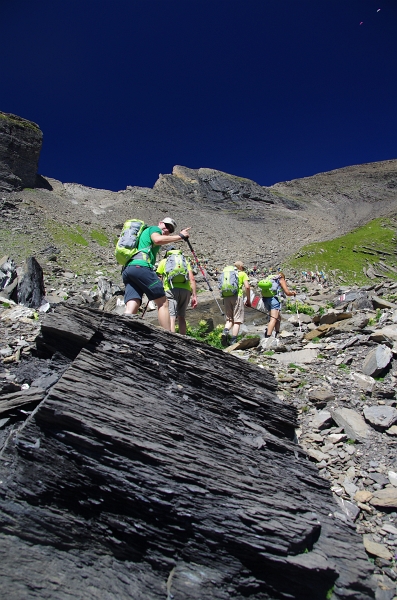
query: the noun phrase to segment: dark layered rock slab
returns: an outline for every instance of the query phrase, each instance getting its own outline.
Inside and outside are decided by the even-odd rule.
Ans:
[[[42,145],[42,133],[39,127],[34,123],[18,116],[0,111],[0,191],[9,191],[18,190],[28,187],[35,188],[39,158]]]
[[[148,325],[141,320],[63,306],[53,313],[51,326],[43,330],[41,344],[55,344],[57,311],[61,322],[70,324],[69,342],[80,341],[74,319],[94,331],[32,417],[3,450],[1,466],[1,552],[0,571],[3,593],[9,597],[40,598],[100,597],[137,598],[190,598],[323,599],[334,585],[334,598],[374,598],[369,578],[371,573],[359,536],[344,522],[329,516],[335,508],[329,486],[294,440],[296,410],[276,397],[276,383],[271,373],[215,349]]]

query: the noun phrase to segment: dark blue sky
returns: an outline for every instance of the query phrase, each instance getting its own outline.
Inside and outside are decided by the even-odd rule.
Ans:
[[[1,0],[0,71],[0,110],[16,114],[38,123],[45,135],[39,170],[43,175],[100,188],[119,190],[129,185],[152,186],[160,173],[170,173],[175,163],[193,168],[210,167],[253,179],[264,186],[345,166],[397,157],[397,0]]]

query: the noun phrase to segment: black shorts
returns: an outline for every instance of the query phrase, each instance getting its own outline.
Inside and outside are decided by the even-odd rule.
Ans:
[[[124,300],[125,304],[131,300],[142,300],[143,293],[147,296],[149,300],[154,300],[165,296],[165,293],[162,282],[153,270],[148,267],[130,265],[125,268],[122,275],[123,281],[125,285],[125,293]]]

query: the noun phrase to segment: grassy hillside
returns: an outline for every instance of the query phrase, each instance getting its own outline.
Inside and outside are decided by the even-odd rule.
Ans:
[[[381,280],[383,275],[397,280],[397,217],[375,219],[364,226],[356,229],[349,233],[333,240],[320,243],[313,243],[303,247],[298,253],[284,263],[285,267],[300,271],[309,270],[314,271],[323,269],[330,277],[334,276],[349,283],[365,284],[371,280],[365,274],[370,268],[370,273],[375,281]]]

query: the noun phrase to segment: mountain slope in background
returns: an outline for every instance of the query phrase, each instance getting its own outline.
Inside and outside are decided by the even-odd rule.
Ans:
[[[162,217],[169,215],[176,219],[178,227],[192,226],[191,241],[197,253],[218,267],[237,259],[261,266],[276,266],[307,243],[332,239],[376,217],[390,215],[397,212],[397,159],[345,168],[264,188],[252,181],[211,169],[191,169],[180,166],[174,167],[172,174],[160,175],[153,189],[130,186],[125,190],[117,192],[90,188],[74,183],[63,183],[50,178],[37,178],[44,187],[1,194],[0,254],[13,253],[16,261],[30,253],[38,255],[54,245],[60,250],[59,262],[75,269],[87,262],[107,265],[109,274],[118,270],[113,257],[114,242],[125,219],[136,217],[155,225]]]

